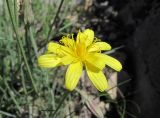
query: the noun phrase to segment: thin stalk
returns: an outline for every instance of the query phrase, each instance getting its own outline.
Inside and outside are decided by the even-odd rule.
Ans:
[[[121,99],[123,100],[123,106],[118,106],[120,105],[117,106],[118,112],[121,118],[125,118],[126,110],[126,100],[125,99]]]
[[[15,96],[13,92],[9,86],[6,80],[4,80],[6,86],[8,90],[9,94],[11,97],[11,98],[15,104],[20,113],[21,113],[21,109],[16,99],[15,100]]]
[[[127,111],[126,110],[126,114],[127,114],[133,118],[138,118],[138,117],[131,113]]]
[[[123,98],[124,105],[123,108],[121,116],[122,114],[122,118],[125,118],[126,104],[126,100]]]
[[[16,26],[18,26],[18,19],[17,6],[17,0],[14,0],[14,12],[15,18]]]
[[[7,116],[11,118],[12,116],[12,118],[16,118],[16,116],[10,113],[3,111],[0,110],[0,114]],[[3,118],[3,117],[2,116],[2,118]]]
[[[54,86],[52,84],[52,89],[50,91],[52,99],[52,108],[55,109],[55,97],[53,93],[53,90],[55,90]]]
[[[137,105],[139,104],[131,100],[126,100],[126,102],[129,102],[133,104],[136,108],[138,113],[141,113],[141,110],[139,105]]]
[[[57,11],[53,21],[50,26],[50,28],[47,36],[47,40],[48,42],[52,29],[52,28],[55,23],[59,13],[61,9],[62,5],[64,1],[65,0],[61,0],[60,4]]]
[[[111,88],[107,90],[107,92],[111,90],[116,87],[121,86],[124,84],[125,84],[131,81],[131,79],[124,81]]]
[[[4,95],[6,94],[5,90],[3,90],[5,89],[0,86],[0,91],[2,91]]]
[[[20,40],[19,36],[18,35],[17,28],[14,22],[13,15],[12,17],[11,9],[9,4],[9,0],[6,0],[7,6],[9,13],[11,21],[13,28],[14,31],[16,36],[17,42],[23,57],[25,65],[26,65],[27,71],[28,73],[34,88],[35,92],[38,94],[34,81],[32,75],[30,67],[29,67],[27,59],[23,48],[22,43]]]
[[[53,27],[56,22],[56,20],[60,11],[63,4],[64,0],[61,0],[60,4],[57,11],[53,21],[50,26],[49,29],[49,30],[46,41],[42,44],[38,50],[39,50],[47,44],[50,39],[49,40],[51,33]],[[55,33],[54,32],[54,34],[55,34]]]
[[[29,94],[27,92],[27,91],[25,83],[25,81],[23,69],[21,64],[21,74],[22,84],[24,91],[25,95]]]
[[[103,53],[106,54],[111,54],[116,52],[116,51],[121,49],[125,47],[126,46],[122,45],[121,46],[114,48],[111,50]]]
[[[45,87],[46,85],[49,92],[50,92],[51,98],[52,109],[55,109],[55,104],[53,91],[54,89],[52,84],[52,87],[49,86],[49,79],[48,74],[46,74],[45,85],[46,83]]]
[[[53,113],[53,115],[50,115],[54,118],[56,114],[65,100],[69,94],[69,91],[65,91],[65,92],[59,104],[58,105],[58,106]]]
[[[38,50],[36,42],[34,38],[33,33],[32,27],[29,27],[30,38],[34,51],[37,58],[38,58]]]

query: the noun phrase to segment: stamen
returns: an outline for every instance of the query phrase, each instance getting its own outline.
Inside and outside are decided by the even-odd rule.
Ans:
[[[94,44],[96,42],[101,42],[101,39],[100,39],[96,37],[94,37],[94,42],[93,40]]]
[[[74,34],[72,32],[71,37],[71,39],[75,40],[74,39]]]

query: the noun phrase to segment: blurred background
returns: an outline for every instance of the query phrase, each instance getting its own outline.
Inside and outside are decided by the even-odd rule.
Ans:
[[[84,72],[76,90],[69,94],[54,117],[61,118],[160,118],[159,110],[160,102],[159,100],[160,96],[160,71],[159,61],[160,59],[160,53],[159,49],[160,45],[160,41],[159,37],[160,31],[160,2],[157,0],[0,0],[0,118],[52,118],[54,110],[55,110],[60,102],[65,91],[64,82],[64,77],[67,67],[61,67],[50,69],[43,69],[37,66],[37,57],[45,52],[48,42],[54,41],[58,42],[62,36],[71,33],[76,34],[79,30],[83,30],[87,28],[94,29],[96,37],[111,44],[113,50],[109,52],[109,54],[119,60],[123,66],[123,70],[119,73],[115,72],[107,67],[104,71],[112,88],[104,93],[99,93],[92,85]]]

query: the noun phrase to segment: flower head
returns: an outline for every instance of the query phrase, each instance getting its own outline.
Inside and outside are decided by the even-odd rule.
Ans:
[[[49,68],[58,66],[63,65],[69,65],[65,77],[65,85],[68,90],[72,91],[76,86],[81,76],[83,68],[85,67],[88,76],[91,81],[96,88],[101,92],[107,89],[108,87],[107,79],[106,78],[102,71],[106,65],[117,71],[121,71],[122,67],[121,63],[115,59],[109,56],[102,53],[100,52],[103,51],[111,50],[111,46],[108,43],[97,40],[94,36],[94,32],[90,29],[87,29],[82,32],[79,31],[77,35],[76,40],[74,40],[73,36],[69,37],[69,36],[62,37],[61,41],[60,39],[60,44],[52,42],[51,41],[48,45],[48,49],[47,53],[43,55],[38,58],[38,62],[39,66]]]

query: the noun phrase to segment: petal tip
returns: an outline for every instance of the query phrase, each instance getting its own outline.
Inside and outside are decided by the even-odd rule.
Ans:
[[[122,69],[122,65],[118,60],[119,64],[117,66],[117,70],[116,71],[120,72]]]
[[[65,85],[65,88],[69,91],[73,91],[75,89],[73,87]]]

